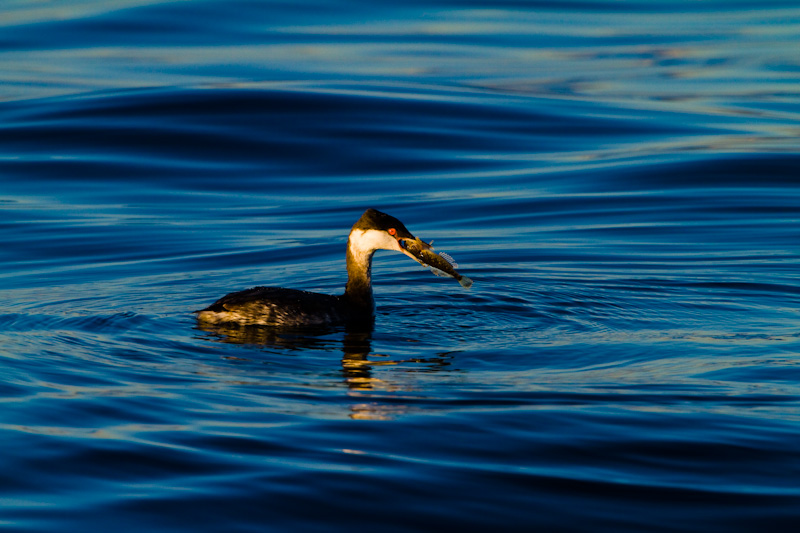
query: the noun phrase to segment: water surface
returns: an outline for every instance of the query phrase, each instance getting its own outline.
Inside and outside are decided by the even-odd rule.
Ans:
[[[800,10],[791,2],[499,2],[487,7],[465,1],[367,3],[358,1],[251,2],[75,1],[55,3],[8,2],[0,26],[0,352],[3,456],[0,460],[0,527],[9,531],[225,531],[381,529],[393,531],[442,529],[696,531],[787,528],[800,520],[800,415],[800,251],[800,105]],[[191,313],[226,293],[256,285],[276,285],[336,294],[345,286],[344,247],[350,225],[370,206],[399,217],[412,232],[453,256],[476,284],[468,291],[397,254],[378,253],[373,267],[378,313],[373,331],[274,331],[198,327]]]

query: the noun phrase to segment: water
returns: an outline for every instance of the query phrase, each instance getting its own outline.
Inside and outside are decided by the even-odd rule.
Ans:
[[[175,531],[484,530],[709,531],[787,528],[800,522],[800,311],[800,99],[800,11],[794,2],[499,2],[489,8],[469,1],[404,2],[74,1],[53,3],[5,2],[0,24],[0,366],[1,376],[0,530],[6,531]],[[383,209],[454,257],[476,284],[469,291],[427,272],[399,254],[378,254],[374,270],[378,311],[374,331],[283,332],[200,329],[190,313],[228,292],[262,284],[336,293],[344,286],[344,245],[348,229],[367,206]]]

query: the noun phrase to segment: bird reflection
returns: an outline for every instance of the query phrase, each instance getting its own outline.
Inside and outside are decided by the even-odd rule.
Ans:
[[[440,354],[433,357],[398,360],[385,355],[372,353],[372,327],[363,326],[359,327],[352,326],[336,328],[275,328],[259,326],[244,326],[233,324],[210,324],[198,321],[197,328],[207,334],[206,338],[218,342],[246,345],[253,345],[290,352],[314,349],[323,350],[330,350],[332,343],[332,336],[336,337],[341,333],[341,371],[344,382],[352,392],[387,391],[398,391],[409,390],[408,383],[392,382],[374,376],[374,369],[379,366],[411,364],[424,364],[428,372],[441,370],[449,366],[450,355]],[[391,410],[385,405],[363,403],[352,407],[352,418],[383,418],[403,406],[394,406]]]

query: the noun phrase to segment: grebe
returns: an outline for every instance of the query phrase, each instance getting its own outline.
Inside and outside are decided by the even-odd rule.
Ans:
[[[371,265],[375,251],[381,249],[400,252],[425,265],[434,268],[437,273],[456,278],[467,289],[472,283],[466,276],[460,276],[446,260],[441,264],[431,256],[442,259],[429,251],[431,246],[413,236],[398,219],[374,209],[367,209],[351,229],[347,243],[346,262],[348,278],[344,294],[338,296],[315,293],[292,289],[269,287],[256,287],[226,295],[206,308],[196,312],[199,321],[212,324],[233,323],[244,325],[283,326],[324,326],[373,321],[375,307],[371,283]]]

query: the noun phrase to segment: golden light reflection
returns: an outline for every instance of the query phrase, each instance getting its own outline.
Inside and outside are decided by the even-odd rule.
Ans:
[[[398,416],[408,412],[408,407],[401,405],[391,405],[381,404],[376,401],[371,403],[363,403],[352,405],[351,410],[350,418],[356,420],[380,420],[385,421],[392,420]]]

